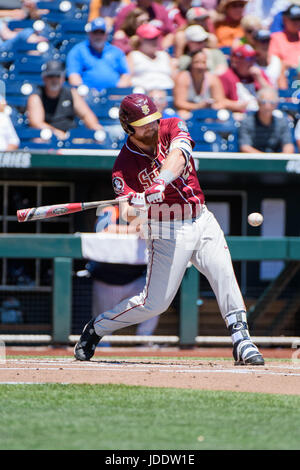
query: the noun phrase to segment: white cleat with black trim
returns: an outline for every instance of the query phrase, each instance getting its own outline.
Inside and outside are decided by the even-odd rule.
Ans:
[[[250,339],[246,339],[234,344],[233,352],[233,356],[235,360],[235,365],[265,365],[264,359],[262,355],[257,348]]]

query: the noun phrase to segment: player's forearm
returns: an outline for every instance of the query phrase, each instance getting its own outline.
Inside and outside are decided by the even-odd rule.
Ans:
[[[261,151],[250,145],[243,145],[240,147],[240,151],[243,153],[265,153]]]
[[[126,202],[122,202],[120,205],[120,215],[122,219],[129,223],[130,223],[135,219],[137,218],[137,209],[130,205]]]
[[[159,177],[163,177],[166,183],[168,184],[179,177],[182,173],[184,169],[186,164],[186,160],[183,152],[179,149],[174,149],[170,151],[168,156],[164,162],[161,169]]]

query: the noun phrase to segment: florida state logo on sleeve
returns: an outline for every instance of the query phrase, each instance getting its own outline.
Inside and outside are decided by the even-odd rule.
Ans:
[[[124,188],[125,182],[124,184],[124,180],[120,177],[114,177],[112,181],[113,188],[116,194],[118,194],[122,192]]]

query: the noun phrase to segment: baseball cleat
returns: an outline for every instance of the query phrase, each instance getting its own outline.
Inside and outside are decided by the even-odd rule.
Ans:
[[[235,360],[235,365],[265,365],[264,359],[258,349],[251,340],[243,340],[238,343],[234,345],[233,352],[233,356]]]
[[[96,347],[100,341],[101,337],[96,334],[94,327],[94,318],[86,324],[78,342],[75,346],[74,351],[74,356],[77,360],[82,361],[89,361],[93,356],[95,352]]]

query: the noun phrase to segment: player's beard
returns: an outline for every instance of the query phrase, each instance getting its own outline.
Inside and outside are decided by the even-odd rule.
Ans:
[[[143,137],[142,141],[144,145],[156,145],[158,140],[158,131],[155,129],[151,130],[148,130],[146,134]]]

